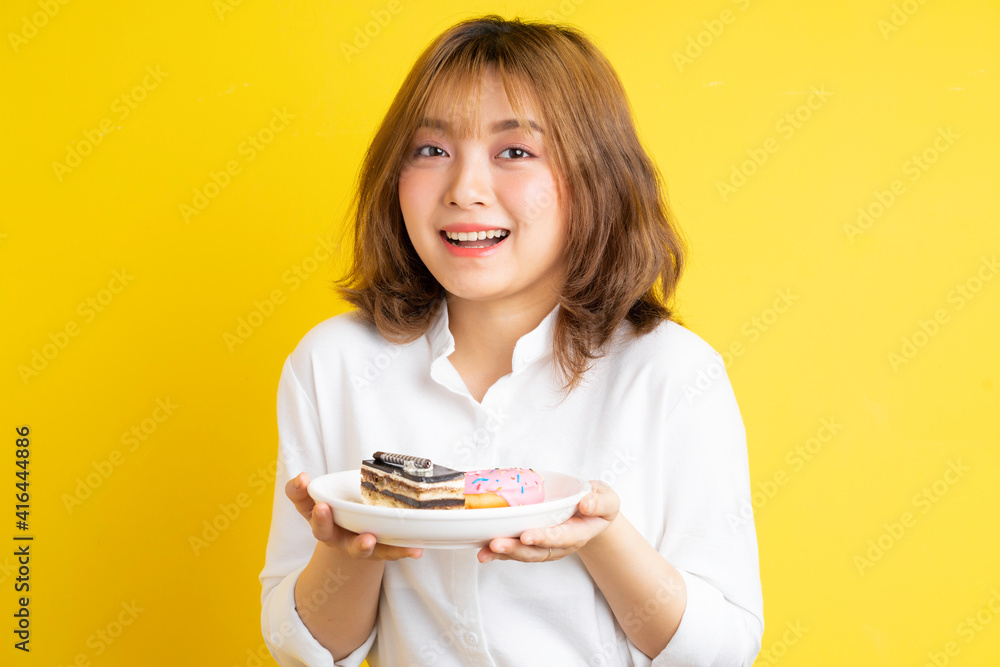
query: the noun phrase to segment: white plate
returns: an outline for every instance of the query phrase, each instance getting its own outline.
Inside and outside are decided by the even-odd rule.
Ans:
[[[373,533],[381,543],[398,546],[443,549],[483,547],[496,537],[519,537],[521,533],[529,529],[550,527],[564,522],[575,513],[577,504],[590,490],[589,482],[559,472],[539,471],[545,482],[545,501],[538,504],[499,508],[443,510],[388,508],[362,504],[360,489],[360,469],[323,475],[311,481],[306,489],[314,500],[327,503],[333,508],[334,522],[355,533]]]

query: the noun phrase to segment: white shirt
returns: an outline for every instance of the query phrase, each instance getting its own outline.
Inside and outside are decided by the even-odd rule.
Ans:
[[[637,340],[626,340],[627,322],[607,352],[563,403],[552,361],[552,334],[558,307],[514,346],[511,372],[492,385],[479,404],[447,357],[455,350],[444,303],[426,334],[406,346],[390,344],[352,312],[330,318],[309,331],[284,363],[278,389],[279,451],[272,524],[262,573],[262,631],[272,656],[283,666],[359,666],[367,654],[371,667],[575,665],[750,666],[762,645],[763,617],[756,534],[753,521],[744,426],[720,356],[692,332],[670,321]],[[687,588],[687,605],[679,627],[664,651],[651,660],[632,645],[577,555],[546,563],[477,562],[477,549],[424,550],[422,557],[385,564],[377,624],[365,644],[337,663],[307,630],[295,609],[294,586],[317,544],[309,525],[283,493],[287,480],[305,470],[312,480],[325,473],[357,468],[377,450],[419,455],[455,469],[522,467],[555,470],[607,482],[621,498],[621,513],[681,573]],[[665,592],[659,592],[624,618],[623,625],[643,623]],[[338,582],[335,572],[328,582],[332,591]]]

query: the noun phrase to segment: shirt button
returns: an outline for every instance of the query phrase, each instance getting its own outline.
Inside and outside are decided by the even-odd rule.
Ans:
[[[465,636],[465,641],[471,646],[476,646],[479,640],[478,636],[472,632],[468,632]]]

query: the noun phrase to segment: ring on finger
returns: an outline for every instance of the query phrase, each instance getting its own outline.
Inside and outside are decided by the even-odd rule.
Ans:
[[[552,552],[552,548],[549,548],[546,556],[543,560],[543,562],[547,561],[551,558]]]

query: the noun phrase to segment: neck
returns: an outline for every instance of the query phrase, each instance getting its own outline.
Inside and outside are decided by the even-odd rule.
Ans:
[[[484,366],[504,366],[509,373],[511,365],[514,346],[519,338],[536,328],[558,303],[556,295],[516,303],[493,301],[472,301],[458,298],[448,294],[446,298],[448,310],[449,328],[455,341],[456,352],[464,358],[481,360]]]

